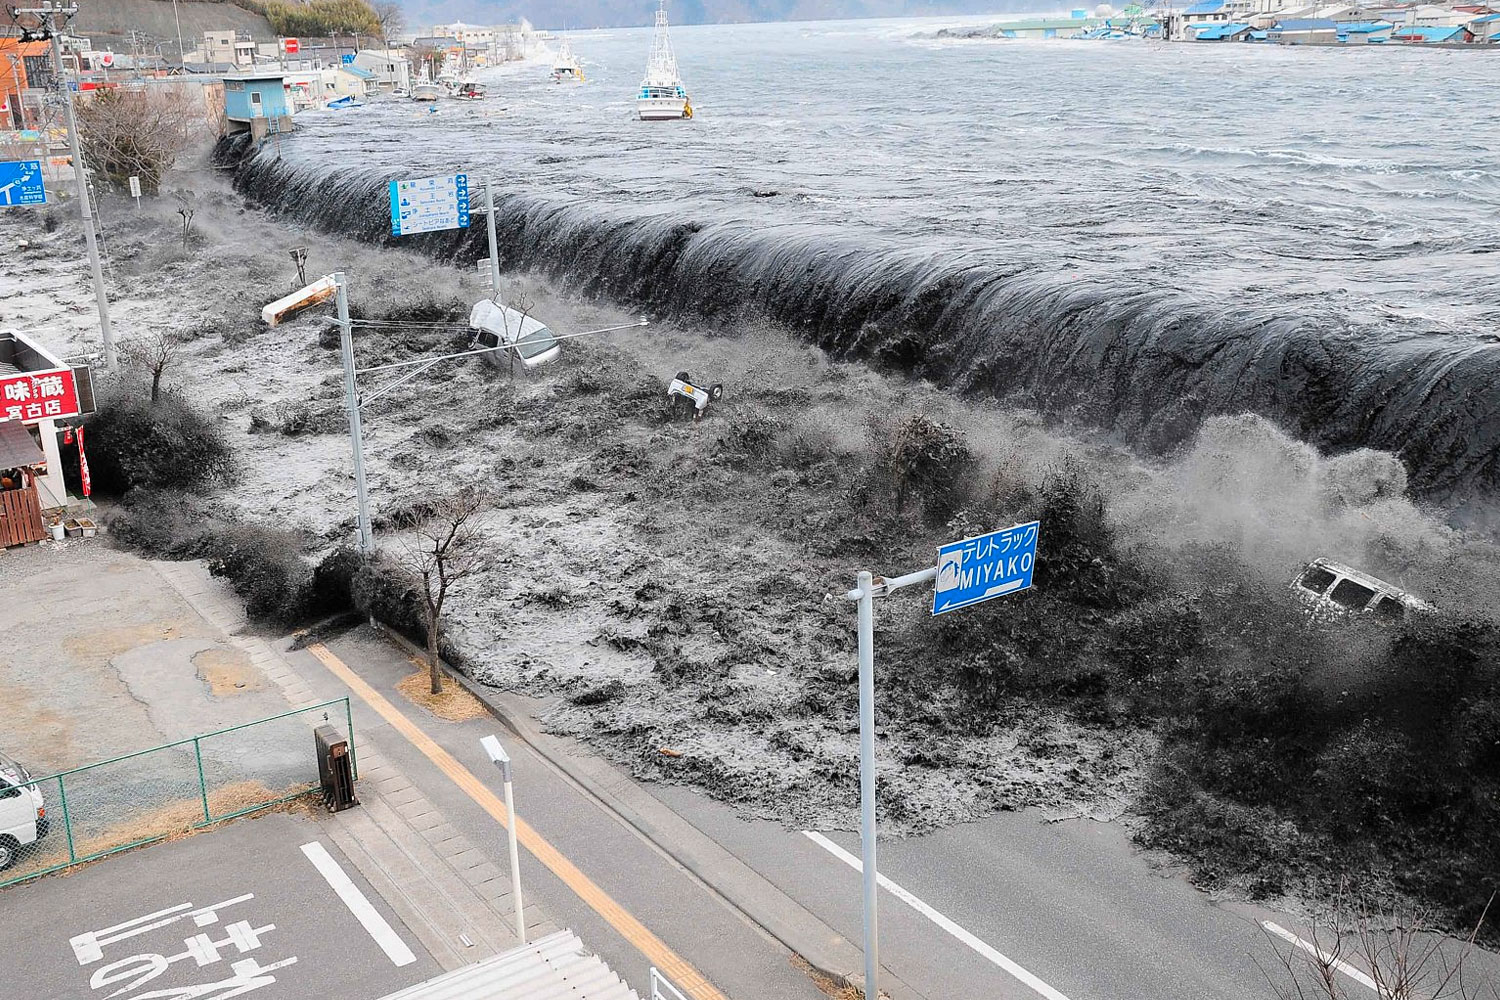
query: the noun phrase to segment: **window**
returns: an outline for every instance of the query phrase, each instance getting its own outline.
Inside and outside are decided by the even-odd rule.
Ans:
[[[1349,610],[1361,610],[1366,607],[1375,595],[1375,591],[1350,579],[1342,579],[1328,596],[1335,603]]]
[[[528,359],[539,355],[549,350],[557,344],[556,338],[548,328],[540,327],[520,337],[516,344],[517,353],[523,358]]]
[[[1308,568],[1302,576],[1299,582],[1303,588],[1315,594],[1322,595],[1336,578],[1334,574],[1320,567],[1314,566]]]
[[[495,333],[487,331],[481,331],[477,337],[477,341],[482,348],[494,348],[499,346],[499,338]]]
[[[250,95],[251,104],[256,105],[260,105],[262,102],[262,95],[258,92],[252,92]]]
[[[1403,620],[1406,610],[1405,604],[1393,597],[1387,595],[1382,597],[1372,610],[1377,617],[1387,620],[1398,621]]]

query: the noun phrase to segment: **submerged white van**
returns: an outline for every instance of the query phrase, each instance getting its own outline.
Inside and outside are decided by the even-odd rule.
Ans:
[[[550,329],[536,318],[488,299],[476,302],[471,311],[470,325],[476,332],[474,343],[475,348],[496,348],[482,356],[496,367],[507,367],[511,351],[527,370],[554,361],[561,353],[560,343]]]
[[[23,766],[0,753],[0,871],[10,868],[17,860],[22,850],[34,844],[48,833],[48,822],[42,795]]]
[[[1311,607],[1328,612],[1354,614],[1368,613],[1378,618],[1400,620],[1408,611],[1429,612],[1435,610],[1432,606],[1401,589],[1341,563],[1319,558],[1308,564],[1296,581],[1294,587],[1299,596]]]

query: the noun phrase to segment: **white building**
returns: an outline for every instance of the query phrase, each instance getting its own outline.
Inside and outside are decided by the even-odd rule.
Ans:
[[[216,64],[227,64],[239,67],[251,67],[254,63],[258,46],[247,32],[231,30],[205,31],[203,42],[193,55],[197,57],[192,61]]]
[[[374,88],[385,93],[394,90],[410,91],[412,83],[411,61],[403,54],[395,50],[361,50],[356,54],[353,65],[374,75]]]

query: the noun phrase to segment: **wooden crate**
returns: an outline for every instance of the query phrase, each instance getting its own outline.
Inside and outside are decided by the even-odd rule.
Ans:
[[[0,490],[0,546],[8,547],[36,542],[48,536],[43,522],[38,496],[34,485],[23,489],[11,490]]]

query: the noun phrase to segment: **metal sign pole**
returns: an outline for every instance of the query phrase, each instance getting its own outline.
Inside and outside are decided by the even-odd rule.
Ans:
[[[492,287],[492,301],[500,303],[500,282],[497,247],[497,233],[494,202],[492,188],[492,180],[486,177],[486,188],[487,229]]]
[[[492,734],[481,738],[481,745],[491,760],[501,771],[503,784],[511,878],[517,934],[521,943],[525,945],[526,939],[517,840],[518,821],[514,811],[512,788],[512,762],[496,736]]]
[[[875,790],[874,714],[873,577],[867,570],[857,575],[858,591],[859,691],[861,812],[861,839],[863,882],[863,917],[865,965],[864,1000],[878,1000],[878,943]]]
[[[373,547],[363,457],[361,424],[357,392],[352,339],[352,326],[349,313],[346,279],[343,272],[334,272],[333,277],[335,284],[346,399],[357,492],[359,551],[367,556]]]

